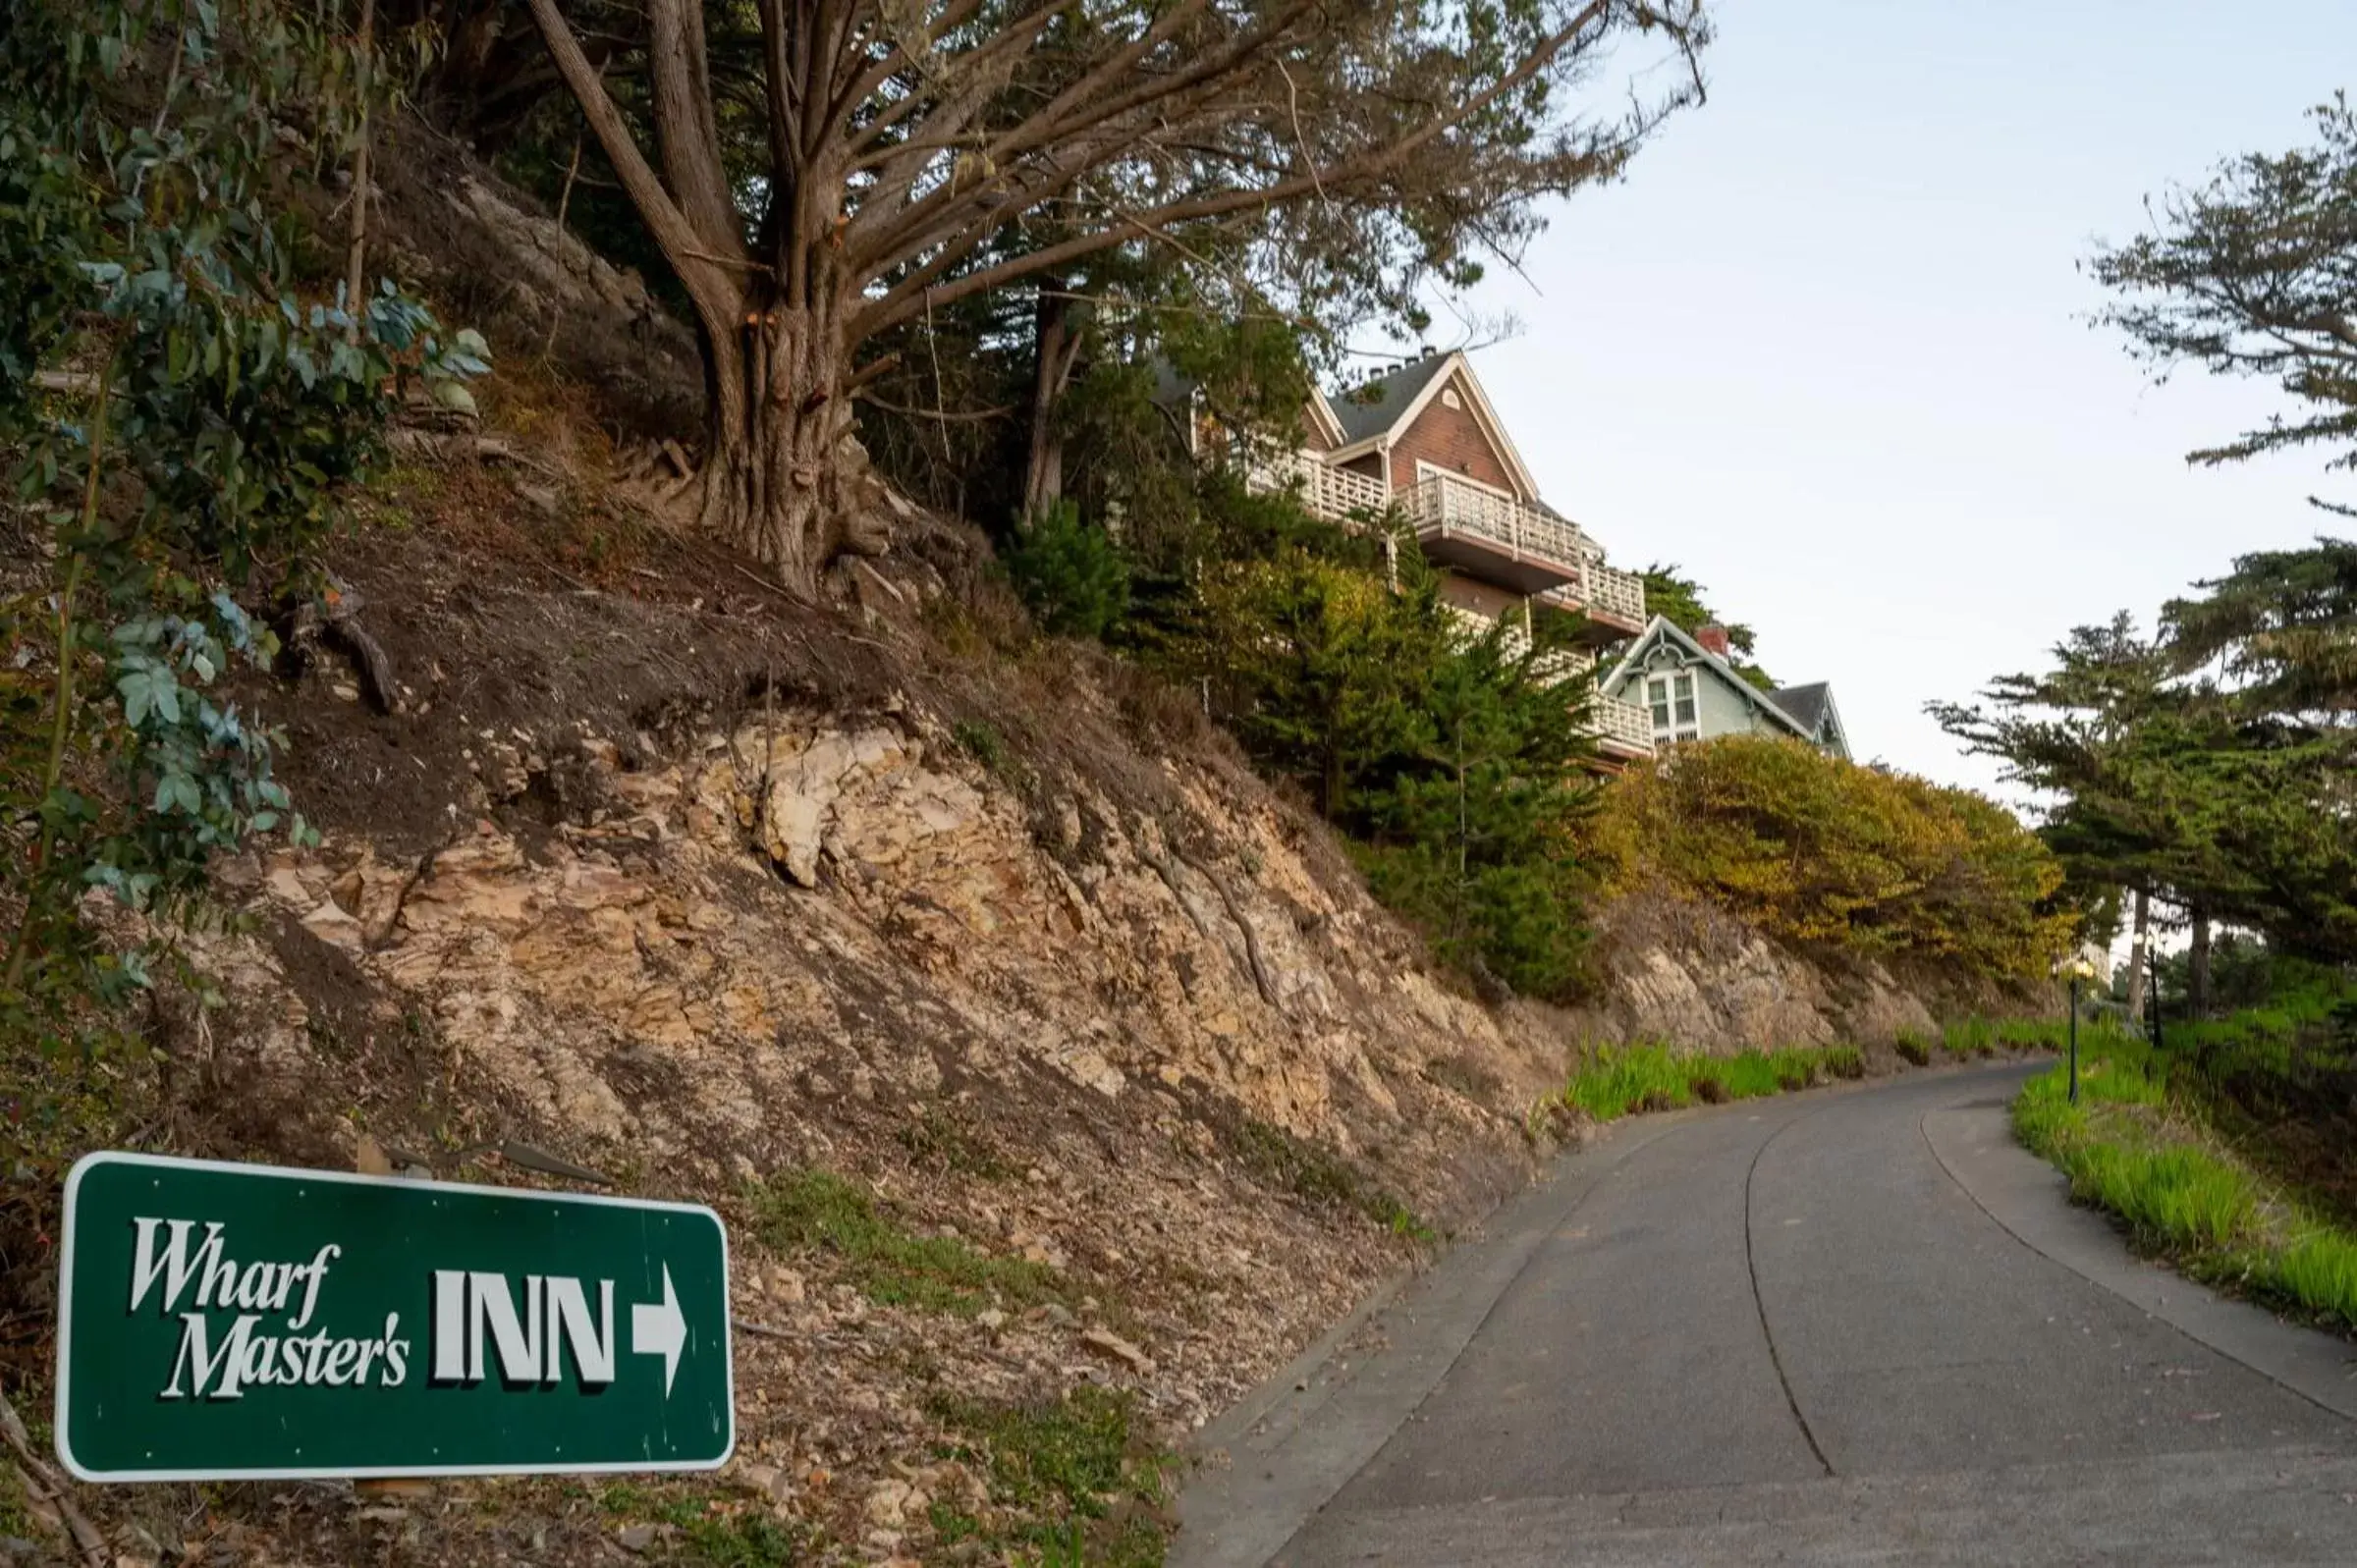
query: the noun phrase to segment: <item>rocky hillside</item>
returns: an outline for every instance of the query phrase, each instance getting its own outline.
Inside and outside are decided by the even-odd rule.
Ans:
[[[1649,1036],[1718,1048],[1890,1036],[1932,1023],[1924,1001],[1872,966],[1813,963],[1705,915],[1632,905],[1608,917],[1603,998],[1586,1013],[1481,1001],[1374,902],[1319,823],[1263,785],[1188,701],[1092,648],[1035,638],[993,581],[978,535],[894,501],[899,547],[845,570],[832,606],[798,604],[745,564],[664,526],[660,484],[575,376],[540,371],[516,347],[562,323],[567,277],[602,297],[630,288],[581,258],[517,273],[536,291],[477,428],[414,432],[359,533],[334,552],[339,635],[301,642],[281,678],[247,693],[289,731],[288,781],[323,843],[221,869],[244,918],[185,932],[183,950],[218,994],[167,988],[150,1030],[160,1053],[105,1142],[190,1154],[349,1167],[378,1152],[444,1176],[539,1182],[554,1157],[630,1193],[712,1202],[736,1229],[740,1458],[721,1482],[616,1487],[500,1482],[394,1499],[327,1487],[85,1497],[132,1561],[786,1561],[790,1554],[991,1558],[1063,1510],[1055,1485],[1016,1486],[993,1463],[1027,1411],[1088,1411],[1117,1470],[1175,1444],[1390,1276],[1527,1179],[1562,1126],[1529,1116],[1579,1049]],[[571,251],[477,181],[404,188],[482,243]],[[1145,1502],[1085,1527],[1097,1547],[1159,1532]],[[21,1303],[47,1288],[36,1260],[10,1282]]]

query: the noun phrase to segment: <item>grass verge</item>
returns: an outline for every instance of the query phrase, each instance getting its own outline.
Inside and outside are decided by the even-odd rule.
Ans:
[[[1601,1122],[1640,1111],[1671,1109],[1696,1103],[1721,1103],[1800,1090],[1822,1083],[1864,1076],[1864,1056],[1857,1047],[1790,1048],[1770,1052],[1750,1050],[1726,1057],[1681,1054],[1664,1045],[1641,1045],[1622,1049],[1603,1048],[1573,1075],[1557,1097],[1562,1105],[1584,1111]]]
[[[874,1302],[971,1316],[995,1304],[1016,1311],[1050,1302],[1069,1304],[1065,1277],[1052,1268],[1022,1259],[986,1255],[953,1237],[916,1235],[879,1208],[866,1189],[833,1172],[805,1169],[748,1185],[743,1197],[760,1240],[779,1253],[822,1245],[846,1260],[850,1281]]]
[[[2357,1237],[2313,1212],[2294,1191],[2251,1165],[2212,1125],[2183,1061],[2158,1053],[2136,1036],[2082,1033],[2080,1102],[2068,1100],[2068,1068],[2061,1064],[2028,1082],[2012,1107],[2013,1126],[2024,1146],[2055,1163],[2069,1178],[2073,1199],[2113,1214],[2125,1222],[2136,1247],[2208,1283],[2317,1319],[2345,1332],[2357,1329]]]

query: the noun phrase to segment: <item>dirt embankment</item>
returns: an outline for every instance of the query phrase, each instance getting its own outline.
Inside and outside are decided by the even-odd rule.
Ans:
[[[292,1560],[595,1561],[682,1495],[714,1496],[855,1558],[947,1552],[951,1522],[1021,1511],[941,1453],[971,1448],[972,1401],[1001,1410],[1093,1386],[1128,1395],[1137,1440],[1166,1444],[1208,1418],[1415,1255],[1419,1238],[1462,1224],[1530,1175],[1523,1111],[1562,1071],[1561,1021],[1533,1008],[1487,1009],[1425,965],[1414,940],[1370,901],[1323,829],[1263,786],[1182,702],[1095,652],[992,633],[972,535],[923,518],[838,610],[795,605],[744,564],[633,521],[578,483],[535,505],[536,468],[471,459],[409,465],[331,564],[394,673],[388,712],[333,655],[253,694],[288,730],[287,782],[325,837],[319,849],[234,859],[220,873],[246,928],[185,938],[226,1000],[203,1015],[177,1000],[159,1020],[172,1110],[141,1142],[181,1153],[350,1167],[363,1134],[414,1157],[513,1139],[606,1174],[625,1192],[713,1202],[737,1228],[741,1458],[725,1482],[569,1501],[559,1486],[489,1487],[501,1507],[359,1503],[314,1488],[274,1511],[230,1507],[192,1532],[186,1499],[109,1494],[162,1550],[219,1540]],[[809,1211],[817,1200],[850,1202],[888,1234],[850,1247]],[[437,1167],[472,1179],[538,1179],[480,1157]]]

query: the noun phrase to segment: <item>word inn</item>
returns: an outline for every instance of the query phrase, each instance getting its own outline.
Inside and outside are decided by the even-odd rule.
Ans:
[[[552,1385],[561,1380],[564,1357],[570,1353],[577,1383],[585,1390],[600,1389],[616,1380],[614,1279],[597,1280],[598,1302],[593,1314],[582,1279],[533,1274],[523,1276],[521,1303],[511,1293],[509,1277],[492,1271],[433,1271],[432,1352],[430,1379],[435,1384],[474,1384],[483,1380],[492,1362],[506,1386]]]

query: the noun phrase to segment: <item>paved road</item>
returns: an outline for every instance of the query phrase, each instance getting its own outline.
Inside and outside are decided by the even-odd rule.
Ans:
[[[2348,1348],[2136,1265],[2101,1218],[2068,1208],[2053,1172],[2011,1146],[2001,1109],[2026,1067],[1907,1076],[1882,1085],[1635,1122],[1582,1156],[1354,1332],[1280,1380],[1214,1440],[1233,1462],[1208,1471],[1183,1496],[1180,1568],[1225,1564],[2247,1563],[2357,1563],[2357,1394]]]

